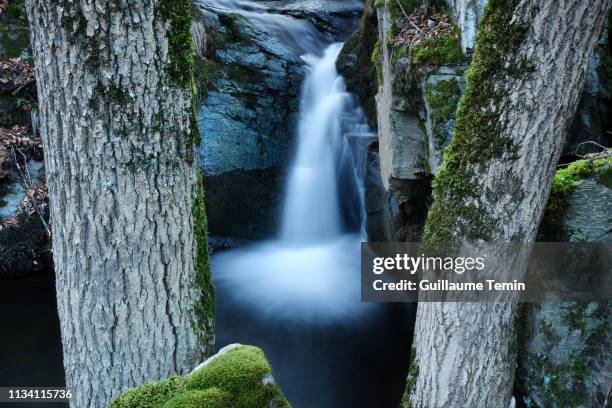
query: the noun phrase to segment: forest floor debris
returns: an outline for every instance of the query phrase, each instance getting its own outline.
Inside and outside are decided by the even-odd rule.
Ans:
[[[447,15],[437,12],[425,13],[418,8],[407,17],[406,21],[399,24],[399,32],[394,39],[393,46],[409,45],[413,45],[428,39],[445,36],[452,35],[454,31],[454,26]]]

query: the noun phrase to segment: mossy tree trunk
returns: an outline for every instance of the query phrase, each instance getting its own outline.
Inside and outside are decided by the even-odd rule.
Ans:
[[[466,92],[459,105],[452,143],[447,150],[442,168],[434,184],[434,204],[429,213],[423,239],[427,242],[450,242],[472,247],[479,242],[533,242],[548,198],[556,165],[584,83],[586,68],[610,6],[609,0],[551,2],[547,0],[491,0],[481,22]],[[420,302],[418,310],[415,337],[416,351],[403,404],[412,407],[507,407],[510,400],[516,364],[516,346],[515,329],[516,303],[492,303]],[[504,280],[521,279],[525,270],[525,253],[498,258],[496,265],[487,264]]]
[[[124,390],[152,380],[186,373],[212,351],[212,311],[213,297],[207,261],[206,232],[201,188],[194,159],[194,145],[198,140],[192,104],[191,4],[189,0],[118,1],[110,0],[51,1],[27,0],[37,78],[41,133],[43,137],[50,200],[57,293],[67,385],[77,389],[73,407],[103,407]]]

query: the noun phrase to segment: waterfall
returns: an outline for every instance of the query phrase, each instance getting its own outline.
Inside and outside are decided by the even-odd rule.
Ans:
[[[372,136],[362,113],[345,87],[344,81],[335,69],[335,61],[343,44],[332,44],[319,56],[308,54],[303,57],[309,69],[302,90],[297,147],[287,182],[281,230],[277,239],[221,253],[212,257],[214,281],[219,291],[234,308],[240,307],[277,320],[288,319],[305,323],[323,324],[354,321],[361,318],[361,313],[374,309],[373,305],[360,302],[359,272],[360,248],[363,214],[363,176],[365,169],[365,147]]]
[[[338,201],[338,183],[337,170],[342,144],[340,119],[348,97],[343,81],[336,72],[335,61],[342,44],[335,44],[327,48],[323,56],[319,58],[313,57],[307,58],[310,68],[310,72],[305,81],[298,133],[298,146],[296,158],[290,174],[282,223],[281,240],[302,243],[307,243],[336,238],[341,235],[341,220]]]

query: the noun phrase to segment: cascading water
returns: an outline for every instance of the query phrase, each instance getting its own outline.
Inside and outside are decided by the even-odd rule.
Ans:
[[[342,79],[337,74],[335,68],[335,60],[341,48],[340,43],[329,47],[321,58],[307,58],[312,69],[305,82],[301,118],[299,125],[297,157],[290,173],[287,195],[282,225],[282,241],[298,243],[308,243],[336,238],[341,235],[341,226],[338,200],[336,168],[339,156],[339,149],[342,144],[340,119],[348,96],[345,91]]]
[[[297,408],[346,408],[396,407],[403,390],[409,354],[412,319],[403,304],[376,305],[360,303],[360,241],[365,240],[364,223],[364,184],[367,148],[373,137],[362,112],[346,89],[343,79],[336,72],[335,61],[341,48],[340,44],[325,45],[325,38],[310,22],[275,13],[265,6],[273,2],[256,3],[244,0],[199,0],[203,6],[239,13],[289,48],[300,53],[308,69],[302,91],[296,151],[288,174],[280,231],[276,239],[215,254],[212,258],[213,277],[216,288],[216,342],[218,348],[237,342],[256,345],[263,348],[274,369],[274,376],[292,405]],[[294,1],[302,5],[316,3],[326,8],[329,0]]]
[[[222,253],[212,258],[216,286],[231,288],[235,303],[257,309],[278,319],[285,317],[319,325],[340,320],[344,322],[361,318],[360,313],[374,309],[373,305],[360,303],[359,288],[359,270],[360,248],[359,221],[351,223],[347,218],[361,218],[361,202],[351,149],[347,138],[343,136],[343,129],[359,130],[352,121],[357,123],[364,118],[352,108],[351,97],[346,91],[343,79],[336,73],[335,62],[342,44],[329,45],[321,57],[309,55],[303,57],[310,69],[303,87],[297,153],[288,180],[280,238],[253,246]],[[339,186],[343,187],[342,197],[348,198],[348,215],[342,216]],[[370,136],[368,132],[350,134],[364,137]],[[362,124],[361,128],[366,131],[368,127]]]

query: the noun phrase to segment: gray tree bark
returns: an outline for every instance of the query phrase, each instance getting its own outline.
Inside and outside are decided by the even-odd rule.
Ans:
[[[533,242],[547,201],[556,165],[584,83],[587,64],[603,25],[610,4],[609,0],[582,1],[570,0],[555,2],[544,0],[491,0],[482,19],[466,92],[459,106],[453,140],[446,153],[444,165],[434,183],[434,204],[429,213],[423,241],[458,243],[471,250],[486,242]],[[415,351],[403,405],[414,407],[507,407],[510,400],[516,362],[515,316],[516,303],[491,303],[419,302],[415,338]],[[522,279],[527,251],[497,258],[497,264],[486,265],[506,280]]]
[[[192,114],[191,38],[189,34],[191,6],[190,1],[142,0],[131,1],[97,0],[26,0],[37,76],[40,121],[50,201],[57,294],[67,386],[77,389],[72,407],[103,407],[129,387],[187,372],[212,351],[212,292],[206,265],[205,235],[194,154],[195,131]]]

